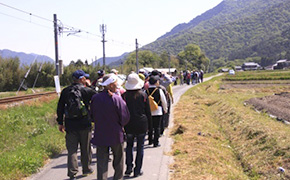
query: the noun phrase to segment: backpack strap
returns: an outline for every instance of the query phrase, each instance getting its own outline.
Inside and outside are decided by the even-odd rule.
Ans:
[[[150,95],[152,96],[158,88],[155,88]],[[147,89],[147,91],[148,91],[148,90]]]
[[[155,91],[159,89],[159,88],[156,87],[152,92],[150,95],[151,97],[155,92]],[[161,98],[158,103],[156,104],[159,104],[161,100]],[[149,94],[148,88],[147,90],[148,94]],[[155,100],[154,99],[154,101],[155,101]]]

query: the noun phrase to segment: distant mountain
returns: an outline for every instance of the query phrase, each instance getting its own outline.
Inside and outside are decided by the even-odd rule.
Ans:
[[[105,60],[106,65],[109,65],[111,67],[120,65],[122,60],[124,60],[129,53],[125,52],[127,53],[123,53],[121,56],[113,57],[106,57]],[[92,63],[95,67],[98,63],[101,67],[103,64],[103,58],[99,58],[99,59],[93,62],[94,63]]]
[[[20,61],[20,65],[29,65],[34,62],[35,59],[38,62],[47,62],[54,63],[54,60],[51,58],[47,56],[34,54],[28,54],[21,52],[16,52],[6,49],[2,50],[0,50],[0,56],[3,58],[13,58],[18,57]]]
[[[264,57],[276,59],[282,58],[290,54],[290,42],[288,33],[290,29],[290,0],[225,0],[212,9],[195,18],[188,23],[180,24],[176,26],[169,32],[159,38],[155,41],[145,46],[144,49],[160,52],[166,51],[176,55],[188,44],[198,44],[208,57],[212,60],[221,58],[225,60],[233,60],[241,58],[256,57]]]

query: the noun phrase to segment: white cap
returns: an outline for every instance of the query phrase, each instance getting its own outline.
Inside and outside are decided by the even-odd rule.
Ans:
[[[101,83],[98,83],[102,86],[107,86],[112,83],[116,82],[118,79],[118,77],[114,74],[110,74],[109,73],[110,77]],[[104,77],[103,80],[105,79]]]

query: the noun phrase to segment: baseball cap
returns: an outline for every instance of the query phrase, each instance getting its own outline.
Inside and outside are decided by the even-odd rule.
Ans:
[[[72,75],[72,77],[77,78],[75,79],[80,79],[84,77],[89,78],[89,74],[87,74],[82,70],[78,69],[80,70],[76,70]]]

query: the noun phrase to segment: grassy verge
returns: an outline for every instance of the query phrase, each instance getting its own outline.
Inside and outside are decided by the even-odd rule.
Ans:
[[[275,121],[265,114],[260,114],[249,107],[242,105],[244,101],[253,97],[261,97],[282,91],[290,91],[289,86],[283,86],[278,88],[234,89],[220,90],[222,76],[194,87],[184,94],[176,106],[174,112],[175,126],[171,134],[175,140],[172,151],[175,161],[172,167],[175,171],[173,175],[172,179],[271,179],[286,179],[290,177],[289,172],[281,173],[278,170],[279,166],[285,169],[290,169],[290,127],[280,122]]]
[[[47,159],[59,153],[65,146],[63,134],[58,132],[55,123],[55,114],[57,99],[43,103],[36,103],[33,105],[19,106],[7,109],[8,110],[0,110],[1,115],[0,120],[0,132],[1,136],[0,147],[0,179],[7,180],[21,179],[30,175],[36,172],[38,168],[42,167]]]

